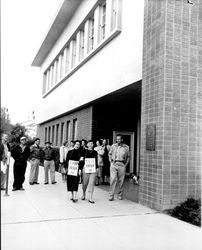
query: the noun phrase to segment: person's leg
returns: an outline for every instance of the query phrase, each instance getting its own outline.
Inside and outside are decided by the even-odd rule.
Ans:
[[[82,185],[83,193],[82,199],[85,199],[86,195],[86,191],[89,181],[89,174],[86,174],[84,170],[83,172],[83,181]]]
[[[19,188],[22,189],[23,188],[23,184],[25,180],[25,175],[27,164],[27,162],[22,162],[20,168],[18,170],[19,174],[18,175]]]
[[[39,159],[35,159],[36,163],[35,164],[34,179],[34,182],[35,184],[38,183],[39,168],[40,160]]]
[[[36,167],[35,158],[34,160],[30,160],[30,166],[31,164],[30,168],[29,183],[32,185],[34,181],[35,167]]]
[[[45,183],[49,183],[49,177],[48,173],[49,165],[49,161],[46,161],[45,159],[44,164],[44,175],[45,179],[44,183],[47,184]]]
[[[94,203],[93,198],[94,185],[95,183],[96,173],[93,173],[89,174],[89,182],[88,186],[89,196],[89,201],[92,203]]]
[[[2,170],[1,172],[1,188],[2,190],[5,189],[6,175]]]
[[[125,178],[125,174],[126,170],[125,166],[118,166],[118,179],[119,193],[119,197],[117,198],[122,199],[123,199],[123,187]]]
[[[51,182],[52,184],[56,183],[55,180],[55,162],[52,160],[50,164],[50,174]]]
[[[116,165],[112,164],[111,163],[110,172],[110,186],[109,190],[110,200],[113,200],[114,199],[114,195],[117,181],[117,169]]]

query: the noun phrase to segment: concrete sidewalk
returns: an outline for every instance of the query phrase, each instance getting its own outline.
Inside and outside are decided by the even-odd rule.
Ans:
[[[31,249],[36,250],[40,249],[47,250],[51,249],[58,250],[67,250],[82,249],[93,250],[97,249],[116,250],[139,250],[143,249],[154,250],[164,250],[169,249],[178,250],[185,249],[190,250],[202,248],[201,231],[199,228],[166,215],[160,213],[136,203],[126,200],[121,201],[117,199],[112,202],[108,201],[108,193],[100,188],[95,187],[94,198],[96,204],[90,204],[87,200],[83,201],[80,199],[82,191],[80,184],[78,195],[79,200],[77,204],[70,201],[70,196],[66,190],[66,184],[62,182],[60,174],[56,173],[57,184],[53,185],[44,185],[44,177],[43,168],[40,169],[39,185],[30,186],[28,182],[29,170],[28,166],[24,185],[25,191],[11,192],[13,180],[12,166],[10,172],[9,192],[10,196],[5,197],[3,191],[1,191],[1,250],[26,250]]]

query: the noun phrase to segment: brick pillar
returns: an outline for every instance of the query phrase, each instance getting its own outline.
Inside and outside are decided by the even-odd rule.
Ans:
[[[159,210],[173,207],[190,196],[194,198],[200,197],[201,184],[202,148],[202,1],[198,0],[193,0],[193,5],[184,0],[145,0],[144,27],[143,58],[142,103],[141,120],[140,184],[139,201],[143,204]],[[156,125],[155,146],[155,150],[146,150],[146,145],[149,141],[146,137],[147,125]]]

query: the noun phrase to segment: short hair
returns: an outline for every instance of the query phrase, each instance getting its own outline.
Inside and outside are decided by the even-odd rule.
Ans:
[[[63,144],[64,147],[68,142],[69,141],[64,141]]]
[[[121,137],[122,141],[123,139],[123,135],[119,134],[117,134],[116,137]]]
[[[91,142],[94,143],[92,139],[87,141],[89,142],[87,143]]]
[[[38,140],[40,140],[40,138],[35,138],[34,141],[35,142]]]
[[[83,139],[82,138],[81,142],[84,141],[85,143],[86,144],[87,144],[87,140]]]
[[[72,140],[69,142],[76,143],[74,142],[76,141]]]
[[[77,141],[80,145],[81,143],[81,141],[79,140],[75,140],[74,142],[76,145]]]

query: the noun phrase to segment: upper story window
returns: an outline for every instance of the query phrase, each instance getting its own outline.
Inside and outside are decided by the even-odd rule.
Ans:
[[[79,39],[80,37],[79,42],[79,61],[81,61],[84,57],[84,30],[80,30],[80,34]]]
[[[112,0],[112,14],[111,27],[111,31],[115,29],[116,28],[117,28],[118,13],[118,0]]]
[[[93,17],[89,19],[89,29],[88,44],[88,52],[92,50],[94,46],[94,17]]]
[[[75,67],[76,63],[76,55],[77,57],[76,52],[76,39],[74,39],[73,41],[72,39],[72,43],[71,46],[72,44],[71,50],[72,48],[71,59],[71,68]]]
[[[86,17],[76,30],[71,37],[67,42],[64,47],[51,63],[50,65],[44,73],[43,84],[43,92],[42,92],[44,96],[61,83],[73,70],[77,69],[77,66],[81,65],[89,59],[102,48],[103,48],[105,44],[112,40],[116,35],[120,33],[121,29],[121,0],[97,0],[96,5],[91,9]]]
[[[104,39],[105,38],[106,28],[106,2],[105,2],[101,5],[100,14],[100,32],[99,37],[100,39],[99,38],[100,41]]]
[[[65,71],[64,69],[65,74],[69,72],[70,68],[70,48],[68,47],[66,47],[64,51],[64,58],[65,64],[64,62],[65,67]]]

